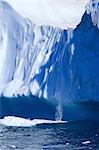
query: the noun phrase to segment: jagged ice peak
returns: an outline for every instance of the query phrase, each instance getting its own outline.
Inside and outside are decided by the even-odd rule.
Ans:
[[[87,4],[86,9],[88,14],[91,14],[92,20],[94,25],[96,25],[99,29],[99,0],[89,0],[91,1]]]

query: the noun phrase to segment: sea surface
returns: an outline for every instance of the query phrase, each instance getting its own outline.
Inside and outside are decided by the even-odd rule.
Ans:
[[[99,150],[99,122],[91,121],[77,121],[77,122],[57,123],[53,124],[55,123],[38,124],[28,127],[16,126],[12,126],[0,125],[0,150]]]

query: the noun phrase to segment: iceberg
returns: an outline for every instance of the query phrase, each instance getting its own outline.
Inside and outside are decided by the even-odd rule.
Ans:
[[[57,27],[53,27],[48,25],[42,25],[40,26],[36,25],[30,20],[21,16],[6,2],[0,0],[0,58],[0,96],[13,98],[17,98],[23,96],[35,96],[39,98],[44,98],[53,103],[58,103],[61,108],[61,103],[65,104],[75,102],[95,101],[99,101],[99,71],[98,67],[99,61],[99,43],[98,45],[99,37],[99,4],[98,0],[91,0],[86,6],[86,10],[83,16],[81,21],[75,29],[70,28],[66,29],[62,29]],[[62,108],[57,109],[63,111]],[[62,119],[62,116],[60,111],[60,115]]]

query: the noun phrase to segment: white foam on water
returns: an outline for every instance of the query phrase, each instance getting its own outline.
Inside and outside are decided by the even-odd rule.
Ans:
[[[29,120],[31,119],[26,119],[18,117],[11,116],[7,116],[2,119],[0,119],[0,123],[1,125],[10,126],[25,127],[29,127],[41,124],[54,124],[67,123],[67,121],[55,121],[51,120],[37,119]]]

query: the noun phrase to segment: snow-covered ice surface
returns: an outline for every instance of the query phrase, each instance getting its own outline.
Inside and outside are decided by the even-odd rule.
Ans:
[[[36,119],[33,120],[21,118],[12,116],[7,116],[3,119],[0,119],[0,125],[11,126],[27,127],[29,127],[41,124],[57,124],[66,123],[66,121],[54,121],[50,120]]]
[[[98,87],[99,79],[99,71],[96,67],[99,61],[98,43],[99,39],[98,18],[99,6],[98,0],[95,0],[86,5],[86,11],[83,16],[81,21],[78,26],[74,30],[71,28],[64,30],[60,28],[54,27],[47,25],[37,26],[34,22],[22,17],[15,11],[12,8],[8,3],[0,1],[0,48],[0,56],[2,57],[0,60],[0,94],[7,97],[20,96],[24,95],[27,96],[30,94],[40,97],[52,99],[56,99],[60,101],[60,99],[67,101],[74,100],[86,100],[90,99],[99,100],[99,85]],[[44,2],[44,9],[47,2],[41,1],[42,5]],[[70,1],[78,5],[81,1],[77,3],[76,1]],[[54,7],[55,2],[50,2]],[[64,4],[64,0],[63,0],[62,5]],[[16,4],[17,7],[17,1]]]
[[[23,0],[5,0],[8,1],[15,10],[19,12],[22,16],[30,18],[31,20],[37,24],[42,25],[48,25],[60,27],[65,29],[69,27],[69,28],[72,27],[74,28],[81,20],[81,18],[85,10],[85,6],[88,1],[89,0],[27,0],[29,1]]]

